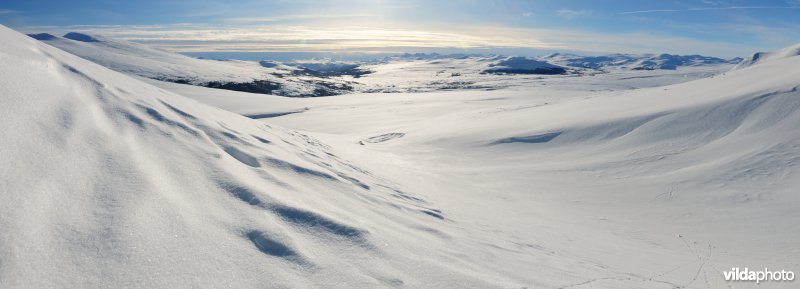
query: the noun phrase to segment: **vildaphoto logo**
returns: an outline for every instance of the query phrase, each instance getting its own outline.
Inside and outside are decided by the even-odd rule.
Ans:
[[[739,268],[734,267],[729,271],[723,271],[724,278],[728,281],[743,281],[756,282],[756,284],[766,281],[794,281],[795,277],[793,271],[779,270],[781,271],[771,271],[767,268],[760,270],[751,270],[746,267],[742,270]]]

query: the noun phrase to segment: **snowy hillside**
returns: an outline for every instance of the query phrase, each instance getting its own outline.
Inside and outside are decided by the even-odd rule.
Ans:
[[[340,94],[353,90],[347,82],[304,75],[296,76],[296,68],[286,66],[266,67],[256,62],[229,60],[224,61],[197,59],[135,43],[92,35],[71,32],[61,37],[48,34],[34,34],[30,36],[58,48],[117,71],[148,78],[180,83],[188,83],[196,85],[242,91],[290,96],[319,96]]]
[[[716,65],[735,64],[742,60],[738,58],[728,60],[712,57],[697,55],[683,55],[661,54],[657,55],[649,54],[640,55],[626,54],[614,54],[599,56],[586,56],[564,53],[556,53],[541,57],[540,60],[568,67],[602,69],[658,70],[659,69],[674,70],[683,67],[712,66]]]
[[[762,63],[783,59],[789,57],[800,56],[800,43],[780,50],[775,52],[758,52],[746,58],[734,67],[734,69],[740,69],[752,66],[757,64]]]
[[[355,92],[387,92],[391,93],[444,91],[455,90],[492,90],[503,89],[526,90],[531,87],[547,85],[573,89],[577,87],[587,90],[612,90],[659,86],[683,82],[712,76],[730,69],[731,65],[717,65],[690,67],[682,67],[676,70],[659,70],[651,71],[614,69],[606,72],[582,68],[563,68],[539,61],[525,58],[494,56],[437,57],[432,60],[421,56],[412,59],[402,58],[394,58],[378,63],[360,65],[362,69],[372,72],[356,78],[344,78],[359,83]],[[486,73],[495,70],[502,73]],[[536,68],[544,69],[537,74]],[[599,85],[606,83],[611,85]]]
[[[531,59],[524,57],[510,57],[503,59],[489,65],[489,68],[483,71],[484,73],[501,74],[545,74],[549,75],[554,74],[564,74],[568,71],[562,67],[545,62]]]
[[[434,283],[459,288],[506,287],[519,282],[495,272],[477,259],[461,255],[470,250],[448,241],[452,237],[440,232],[448,226],[447,212],[439,211],[434,204],[384,178],[382,173],[369,171],[337,155],[338,151],[304,134],[260,123],[165,91],[45,45],[1,26],[0,62],[3,125],[0,140],[2,198],[0,205],[0,284],[2,288],[368,288],[403,286],[420,288]]]
[[[795,204],[800,200],[794,189],[800,185],[798,170],[800,155],[800,72],[800,56],[682,84],[640,89],[620,89],[619,78],[595,82],[579,76],[564,84],[556,77],[522,89],[395,94],[357,94],[315,99],[258,98],[237,92],[221,94],[209,89],[175,85],[163,87],[218,106],[252,115],[277,109],[296,113],[261,119],[268,123],[299,129],[315,135],[350,157],[370,156],[362,162],[368,170],[389,172],[397,182],[432,201],[476,244],[471,255],[482,255],[485,262],[500,261],[506,274],[524,280],[518,288],[762,288],[756,284],[724,281],[721,271],[734,267],[795,269],[800,258],[794,244],[799,232],[788,229],[800,220]],[[770,283],[768,288],[794,288],[793,283]]]
[[[69,35],[71,39],[36,34],[52,47],[0,25],[0,80],[0,116],[0,239],[0,288],[648,288],[653,289],[796,288],[792,281],[763,284],[724,281],[721,271],[736,267],[798,270],[800,253],[797,249],[800,194],[800,56],[786,55],[718,75],[719,66],[682,67],[675,70],[620,70],[607,73],[566,75],[481,74],[506,58],[488,57],[398,59],[359,67],[372,72],[357,78],[361,88],[390,93],[358,93],[322,98],[288,98],[136,78],[102,67],[122,64],[116,69],[143,77],[157,73],[217,77],[235,65],[232,80],[262,69],[292,70],[284,64],[221,62],[219,68],[206,68],[207,59],[153,60],[151,69],[142,58],[144,47],[115,47],[102,38]],[[95,57],[101,66],[69,53]]]

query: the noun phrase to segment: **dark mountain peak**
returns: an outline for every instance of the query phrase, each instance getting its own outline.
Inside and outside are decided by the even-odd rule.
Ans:
[[[29,36],[35,39],[40,40],[50,40],[57,39],[58,37],[51,34],[45,33],[40,33],[36,34],[26,34]]]
[[[86,42],[101,42],[101,40],[96,37],[86,34],[84,34],[76,32],[70,32],[62,36],[65,38],[77,41]]]

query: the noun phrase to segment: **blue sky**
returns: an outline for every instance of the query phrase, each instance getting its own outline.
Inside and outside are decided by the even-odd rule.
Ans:
[[[746,55],[756,51],[773,50],[800,42],[800,0],[746,1],[740,0],[613,1],[544,0],[540,1],[502,0],[399,1],[389,0],[346,0],[336,1],[274,0],[269,1],[161,0],[116,1],[110,0],[63,1],[5,0],[0,3],[0,23],[25,32],[48,32],[59,33],[78,30],[150,44],[177,51],[328,51],[373,53],[386,52],[447,52],[537,54],[553,51],[568,51],[592,54],[613,52],[702,54],[729,57]]]

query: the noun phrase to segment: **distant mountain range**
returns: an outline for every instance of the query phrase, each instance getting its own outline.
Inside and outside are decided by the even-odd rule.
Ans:
[[[564,74],[568,68],[593,69],[599,70],[612,69],[645,70],[675,70],[681,67],[689,67],[719,65],[730,65],[740,63],[743,59],[738,57],[729,59],[698,55],[648,54],[613,54],[597,56],[589,56],[566,53],[556,53],[539,57],[511,57],[496,55],[460,54],[415,53],[405,53],[386,59],[424,60],[480,58],[492,58],[498,62],[492,66],[508,66],[508,69],[497,69],[497,71],[513,72],[519,67],[525,75],[535,70],[539,70],[546,74]]]
[[[558,75],[637,70],[675,70],[682,67],[729,65],[739,63],[742,58],[726,59],[696,55],[646,54],[641,55],[625,54],[614,54],[602,56],[584,56],[572,54],[558,53],[536,58],[513,56],[467,54],[407,53],[370,61],[346,62],[327,60],[270,61],[218,60],[194,58],[132,42],[75,32],[70,32],[61,37],[45,33],[28,35],[33,38],[116,71],[157,80],[245,92],[297,97],[327,96],[357,92],[406,92],[417,88],[426,90],[471,89],[489,89],[476,83],[505,79],[517,79],[512,75]],[[412,76],[393,78],[390,73],[406,73],[398,70],[394,63],[416,71]],[[755,54],[748,62],[761,61],[768,54]],[[416,77],[429,72],[430,77]],[[377,77],[370,73],[380,72]]]
[[[741,58],[725,59],[700,55],[644,54],[639,55],[631,54],[614,54],[599,56],[585,56],[573,54],[561,53],[556,53],[537,58],[538,60],[547,62],[558,65],[569,67],[597,69],[620,69],[643,70],[655,70],[659,69],[672,70],[685,67],[732,64],[736,64],[743,60]]]

